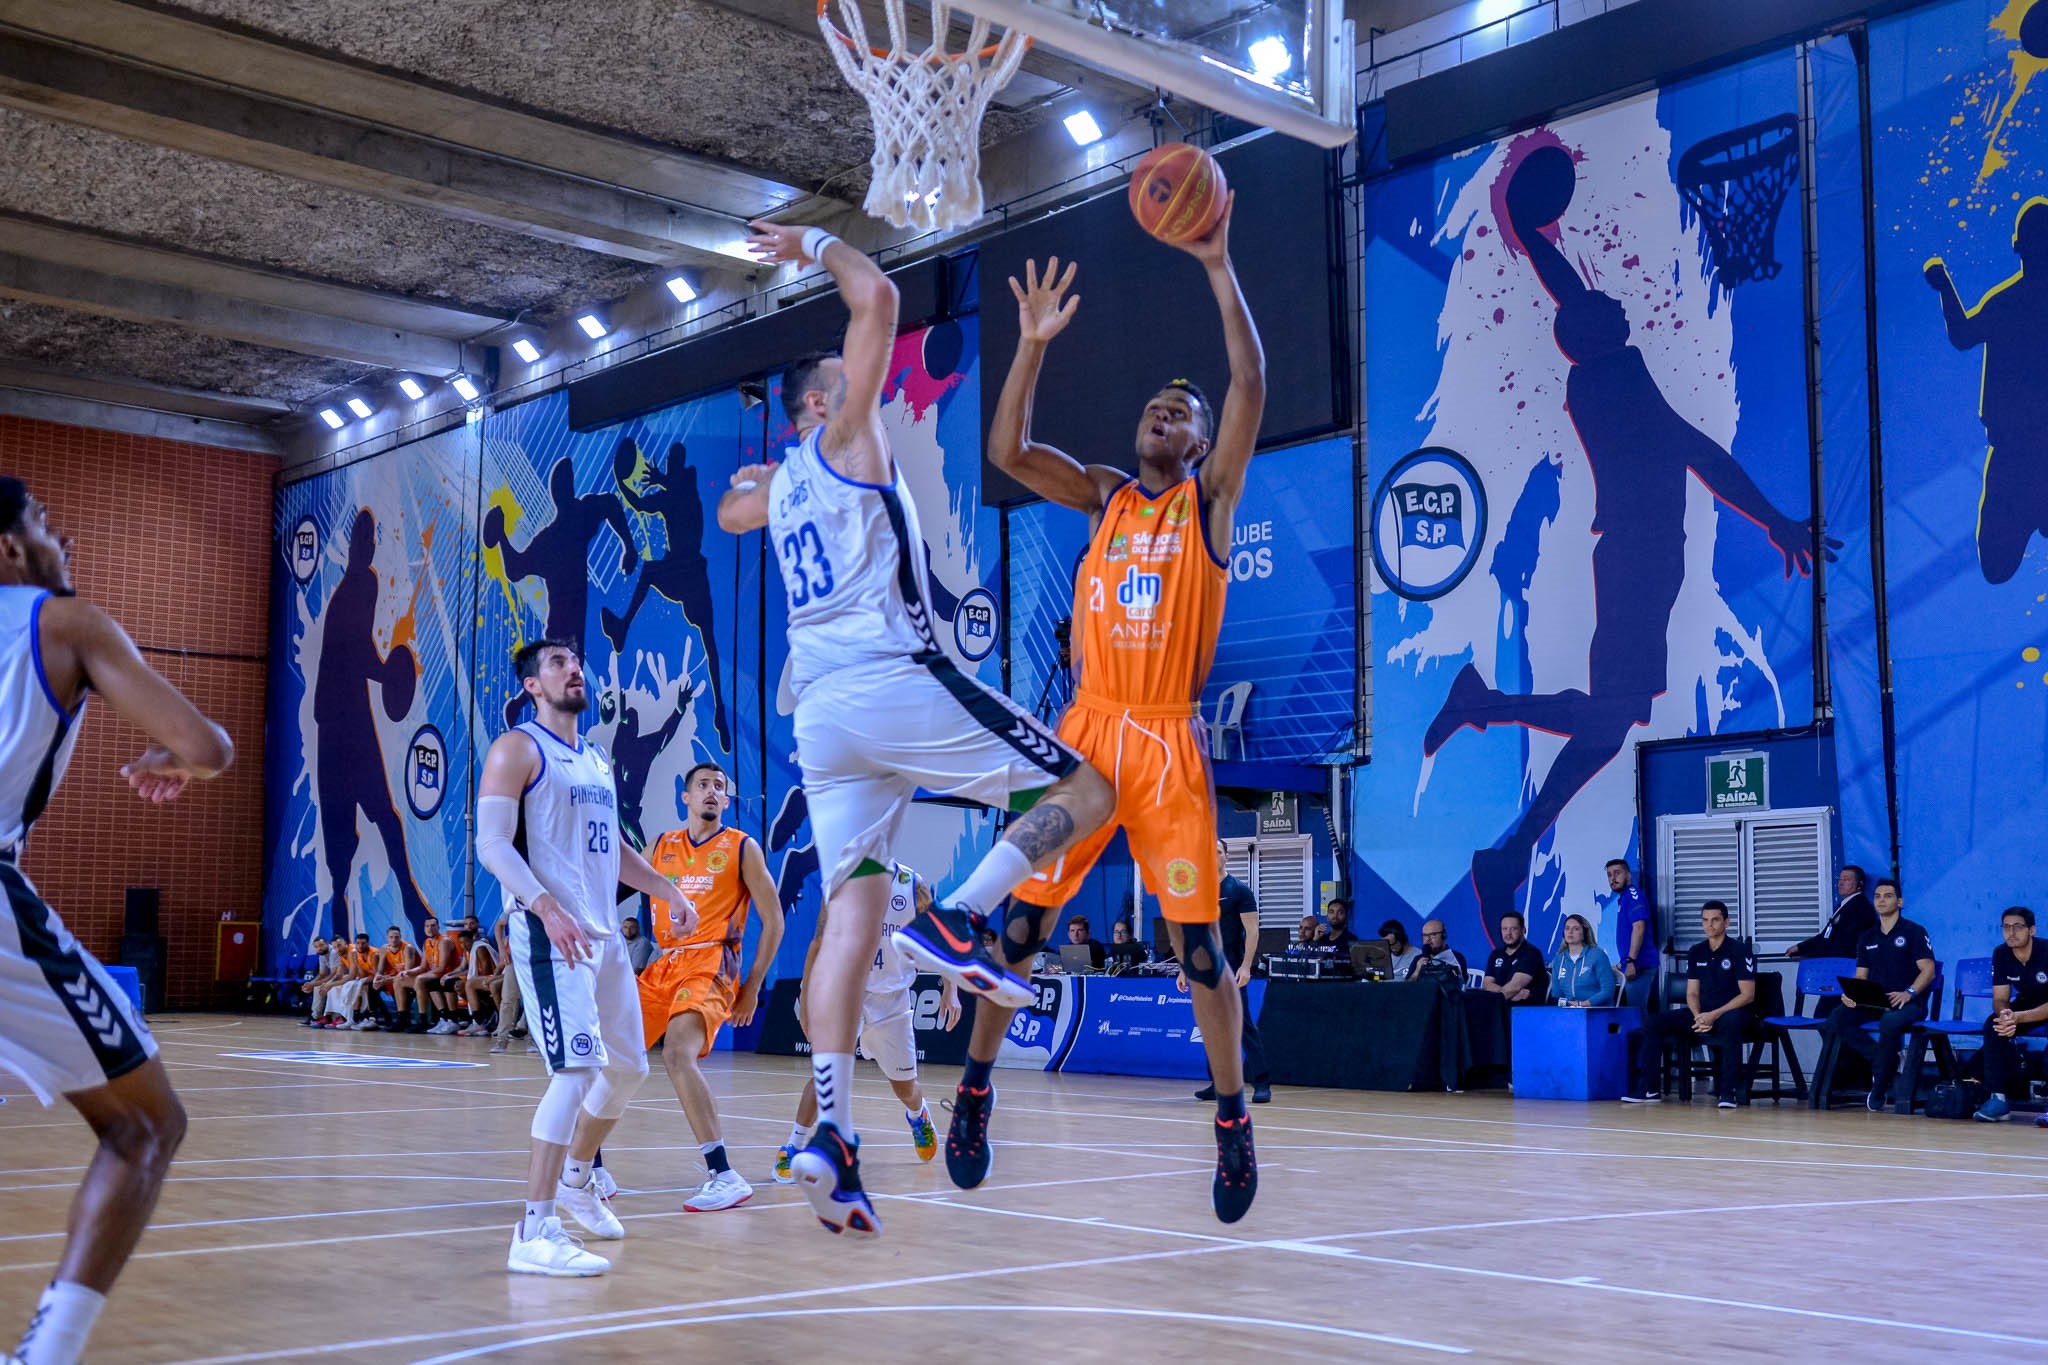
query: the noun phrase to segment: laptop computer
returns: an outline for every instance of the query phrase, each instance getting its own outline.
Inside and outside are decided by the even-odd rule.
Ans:
[[[1874,980],[1850,976],[1837,976],[1844,996],[1858,1005],[1886,1012],[1892,1008],[1886,991]]]
[[[1070,943],[1060,946],[1059,955],[1063,968],[1070,974],[1095,974],[1100,970],[1094,962],[1091,948],[1087,945]]]
[[[1360,977],[1384,977],[1391,971],[1392,961],[1391,951],[1382,940],[1357,941],[1349,946],[1349,956],[1354,973]]]

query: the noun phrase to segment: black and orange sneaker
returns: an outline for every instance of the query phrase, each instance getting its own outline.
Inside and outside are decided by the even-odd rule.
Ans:
[[[1003,1008],[1016,1009],[1033,1004],[1037,992],[1030,982],[1012,973],[980,943],[981,925],[967,912],[938,904],[917,914],[909,924],[891,934],[893,945],[915,965],[947,978],[963,991],[990,999]]]
[[[823,1226],[835,1234],[848,1234],[864,1238],[879,1235],[882,1226],[860,1184],[858,1165],[858,1137],[848,1142],[830,1122],[820,1122],[808,1146],[792,1158],[790,1165],[796,1182]]]
[[[993,1085],[971,1088],[963,1084],[957,1089],[946,1144],[946,1165],[950,1177],[960,1189],[974,1189],[986,1179],[992,1164],[992,1147],[988,1136],[989,1122],[997,1098]]]
[[[1216,1118],[1214,1125],[1219,1156],[1212,1185],[1212,1201],[1219,1220],[1226,1224],[1238,1222],[1249,1211],[1257,1192],[1257,1168],[1251,1121],[1247,1114],[1231,1119]]]

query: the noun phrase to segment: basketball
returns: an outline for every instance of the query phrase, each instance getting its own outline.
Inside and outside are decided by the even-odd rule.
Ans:
[[[1198,240],[1213,230],[1221,218],[1227,201],[1228,185],[1220,164],[1204,150],[1181,142],[1157,147],[1138,162],[1130,180],[1129,197],[1132,213],[1145,232],[1164,243],[1177,244]]]
[[[1545,145],[1532,150],[1516,169],[1506,191],[1506,203],[1513,222],[1526,230],[1548,227],[1559,220],[1571,201],[1576,181],[1576,171],[1570,154],[1561,147]]]
[[[2037,0],[2035,4],[2027,10],[2020,22],[2017,35],[2021,48],[2027,55],[2036,59],[2048,59],[2048,3]]]

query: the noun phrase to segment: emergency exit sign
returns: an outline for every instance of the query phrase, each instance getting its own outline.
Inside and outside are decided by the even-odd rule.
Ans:
[[[1707,761],[1708,791],[1708,812],[1713,813],[1767,809],[1769,805],[1767,781],[1768,777],[1767,757],[1762,751],[1710,756]]]

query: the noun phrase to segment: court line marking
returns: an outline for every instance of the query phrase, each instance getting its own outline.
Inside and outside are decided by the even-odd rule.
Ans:
[[[1101,1183],[1121,1183],[1139,1180],[1209,1173],[1207,1169],[1174,1169],[1133,1174],[1119,1174],[1085,1178],[1016,1183],[1007,1185],[984,1187],[992,1191],[1032,1189]],[[906,1193],[881,1196],[910,1202],[931,1203],[944,1202],[945,1197],[958,1192],[950,1189],[933,1192]]]
[[[1105,1306],[1061,1305],[952,1304],[948,1305],[866,1305],[829,1308],[766,1310],[605,1325],[490,1344],[421,1359],[413,1365],[446,1365],[528,1347],[668,1327],[706,1325],[754,1320],[882,1314],[924,1313],[1015,1314],[1129,1317],[1286,1330],[1455,1355],[1471,1355],[1469,1348],[1322,1324],[1224,1314]]]
[[[412,1115],[431,1113],[477,1113],[494,1110],[533,1108],[534,1098],[526,1098],[511,1103],[478,1105],[410,1106],[400,1108],[339,1111],[304,1110],[278,1113],[188,1115],[188,1123],[275,1120],[285,1119],[311,1122],[334,1118],[402,1114]],[[83,1128],[81,1121],[75,1118],[70,1120],[8,1125],[0,1125],[0,1132],[8,1132],[56,1128]]]

